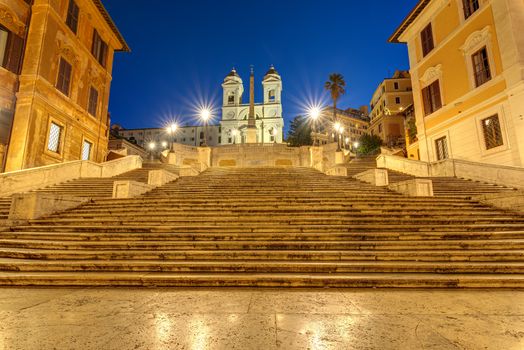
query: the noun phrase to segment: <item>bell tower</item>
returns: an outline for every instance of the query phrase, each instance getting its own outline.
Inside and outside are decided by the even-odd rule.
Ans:
[[[243,82],[234,67],[229,74],[225,78],[222,84],[223,92],[223,107],[232,106],[238,106],[242,104],[242,96],[244,91]]]

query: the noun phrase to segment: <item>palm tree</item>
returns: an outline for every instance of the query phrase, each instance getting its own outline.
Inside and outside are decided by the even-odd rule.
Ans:
[[[338,73],[333,73],[329,75],[329,79],[324,85],[325,90],[329,91],[331,98],[333,102],[333,126],[337,121],[336,110],[337,106],[337,102],[340,97],[345,94],[346,90],[345,91],[346,83],[342,74]],[[335,132],[337,142],[338,144],[338,134]]]

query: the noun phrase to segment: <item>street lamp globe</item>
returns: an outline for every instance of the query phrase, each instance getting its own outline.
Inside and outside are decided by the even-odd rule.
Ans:
[[[200,114],[201,118],[204,122],[206,122],[210,119],[211,115],[211,113],[209,109],[205,108],[206,109],[202,109]]]
[[[167,147],[168,143],[164,141],[162,143],[162,147],[165,148]]]
[[[309,111],[309,116],[315,121],[319,119],[320,115],[320,109],[317,107],[312,107]]]
[[[150,150],[154,150],[156,148],[156,144],[154,142],[150,142],[148,145],[148,146]]]

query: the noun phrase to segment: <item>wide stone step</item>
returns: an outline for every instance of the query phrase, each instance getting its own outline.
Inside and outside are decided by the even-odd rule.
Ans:
[[[217,260],[221,261],[246,260],[276,260],[299,261],[404,261],[413,262],[417,261],[436,262],[456,261],[473,262],[522,262],[524,258],[524,250],[427,250],[423,251],[415,250],[389,251],[367,250],[339,251],[327,250],[231,250],[195,250],[190,252],[170,250],[166,251],[158,250],[153,251],[135,250],[57,250],[14,248],[0,248],[0,258],[21,259],[68,260],[153,260],[157,261],[172,260]]]
[[[153,225],[149,224],[137,225],[128,225],[116,224],[114,222],[110,225],[108,224],[95,226],[91,225],[61,225],[57,224],[51,225],[22,225],[10,229],[13,231],[31,231],[92,232],[168,232],[174,233],[179,232],[205,233],[230,232],[272,232],[283,230],[282,226],[269,223],[264,225],[250,226],[234,224],[226,225],[203,225],[199,224],[191,225]],[[288,232],[363,232],[386,231],[422,232],[439,231],[456,231],[460,229],[464,231],[473,230],[477,231],[480,230],[490,231],[495,230],[524,230],[523,224],[508,224],[504,223],[496,224],[483,223],[479,224],[441,224],[437,226],[433,224],[417,224],[413,225],[395,224],[371,224],[336,225],[287,225],[284,230]]]
[[[352,287],[403,288],[524,288],[524,274],[410,274],[406,273],[398,274],[383,273],[371,274],[367,273],[341,274],[265,274],[251,273],[247,274],[163,273],[124,272],[120,273],[84,272],[57,272],[0,272],[0,285],[19,286],[106,286],[183,287],[296,287],[337,288]]]
[[[524,239],[502,240],[434,240],[373,241],[369,240],[365,241],[257,241],[240,240],[234,241],[134,241],[130,242],[114,241],[53,241],[0,239],[0,247],[8,247],[38,249],[72,249],[125,250],[129,249],[140,250],[209,250],[217,249],[222,250],[230,249],[259,250],[362,250],[455,250],[472,249],[481,250],[498,249],[517,250],[524,249]]]
[[[187,272],[210,273],[220,272],[241,273],[478,273],[491,274],[495,273],[514,274],[524,274],[524,263],[514,263],[508,262],[500,263],[478,262],[363,262],[344,262],[276,261],[156,261],[130,260],[108,261],[91,260],[77,261],[42,261],[6,259],[0,259],[0,271],[41,272],[74,272],[78,271],[91,272]]]
[[[81,233],[49,232],[9,232],[2,232],[2,239],[43,240],[99,241],[177,241],[181,240],[200,241],[262,240],[269,241],[334,241],[341,240],[345,241],[386,240],[392,241],[399,240],[469,240],[510,239],[524,239],[524,234],[520,231],[483,231],[431,232],[416,233],[410,232],[377,232],[355,233],[351,232],[343,233],[338,232],[316,233],[294,233],[278,231],[263,233],[236,233],[232,232],[214,233],[116,233],[103,233],[99,232]]]

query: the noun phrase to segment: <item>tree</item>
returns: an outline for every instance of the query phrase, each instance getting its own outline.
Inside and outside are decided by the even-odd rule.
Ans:
[[[295,147],[307,145],[312,145],[311,131],[312,131],[310,124],[308,123],[308,119],[302,116],[298,116],[293,119],[290,125],[290,129],[288,133],[288,141],[291,146]]]
[[[337,102],[341,96],[345,94],[346,90],[345,91],[346,83],[342,74],[338,73],[333,73],[329,75],[328,81],[324,85],[325,90],[329,91],[331,98],[333,102],[333,124],[337,122],[336,110],[337,108]],[[336,137],[334,138],[338,141],[338,135],[339,134],[335,133]]]
[[[367,135],[367,134],[362,136],[359,140],[359,144],[357,150],[357,154],[363,155],[367,155],[372,154],[379,150],[383,143],[382,139],[377,135]]]

